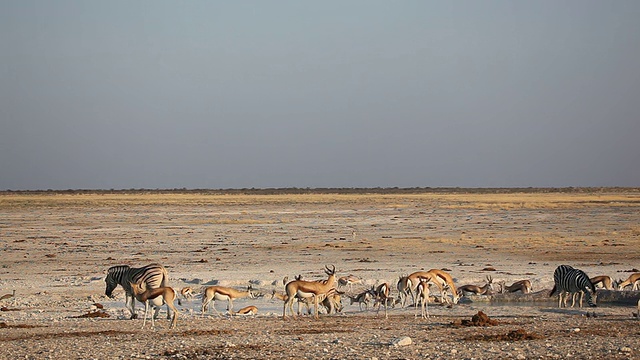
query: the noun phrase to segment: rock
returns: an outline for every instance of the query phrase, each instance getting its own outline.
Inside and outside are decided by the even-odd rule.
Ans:
[[[403,346],[407,346],[412,344],[412,340],[410,337],[406,336],[398,338],[397,338],[391,341],[391,346],[398,347]]]
[[[619,352],[627,353],[631,353],[632,351],[632,349],[628,347],[624,346],[626,347],[621,347],[619,350]]]

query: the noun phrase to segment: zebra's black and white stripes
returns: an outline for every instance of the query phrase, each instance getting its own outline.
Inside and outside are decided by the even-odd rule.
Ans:
[[[559,307],[562,306],[563,295],[567,297],[577,293],[583,292],[586,296],[588,304],[593,307],[597,305],[595,304],[596,292],[596,288],[591,282],[588,276],[583,271],[567,265],[559,265],[554,272],[554,286],[549,296],[553,296],[555,293],[559,293]]]
[[[120,284],[125,291],[126,298],[125,302],[125,306],[129,306],[131,313],[131,318],[135,318],[135,298],[129,282],[138,283],[145,283],[147,288],[151,289],[155,288],[168,286],[168,273],[164,266],[157,264],[150,264],[140,268],[134,268],[127,265],[123,265],[113,266],[109,268],[105,279],[106,285],[105,295],[111,297],[114,290]]]

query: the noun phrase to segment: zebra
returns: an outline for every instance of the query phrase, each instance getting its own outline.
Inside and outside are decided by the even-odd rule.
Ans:
[[[583,292],[586,295],[589,306],[595,307],[596,293],[596,288],[591,282],[589,278],[583,271],[567,265],[559,265],[554,272],[554,286],[549,295],[551,298],[557,291],[559,295],[559,307],[562,307],[563,295],[566,295],[565,302],[565,308],[567,299],[571,294]]]
[[[113,297],[113,290],[120,284],[125,291],[125,304],[131,312],[131,319],[135,319],[137,316],[135,312],[135,298],[130,283],[139,283],[144,282],[148,288],[168,287],[168,273],[164,266],[155,263],[139,268],[134,268],[127,265],[120,265],[109,267],[105,280],[106,286],[105,295],[109,297]],[[160,309],[159,306],[163,302],[160,301],[154,316],[155,318]],[[155,304],[157,299],[161,299],[161,297],[149,300]],[[170,318],[170,312],[167,306],[167,318]]]

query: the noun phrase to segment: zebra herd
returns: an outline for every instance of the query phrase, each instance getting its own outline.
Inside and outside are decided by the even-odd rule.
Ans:
[[[162,305],[167,305],[167,318],[171,317],[170,308],[174,308],[173,303],[176,294],[174,290],[168,287],[168,273],[164,266],[157,264],[151,264],[140,268],[136,268],[125,265],[112,266],[108,269],[105,281],[106,285],[105,296],[113,297],[113,291],[118,285],[122,286],[125,292],[125,306],[131,311],[131,319],[136,318],[135,307],[135,299],[145,303],[145,321],[146,319],[146,310],[151,306],[155,308],[154,318],[156,317]],[[585,272],[567,265],[559,265],[554,272],[554,286],[549,295],[549,297],[559,294],[559,307],[564,306],[571,295],[575,303],[575,296],[580,295],[580,306],[582,306],[582,296],[584,295],[589,306],[596,307],[596,288]],[[166,297],[157,295],[153,298],[141,297],[137,287],[145,289],[169,289],[174,295],[170,300],[171,304],[167,303]],[[325,272],[335,279],[335,267],[332,269],[326,268]],[[633,274],[625,283],[629,282],[637,274]],[[290,305],[291,300],[287,300],[285,306]],[[175,325],[175,318],[178,314],[174,314],[173,324]],[[290,287],[294,284],[285,284]],[[154,294],[160,294],[157,290]],[[317,286],[321,288],[322,284]]]

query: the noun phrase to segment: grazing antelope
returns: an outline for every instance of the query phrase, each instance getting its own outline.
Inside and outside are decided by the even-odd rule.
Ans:
[[[428,282],[424,281],[420,281],[417,287],[417,301],[414,305],[416,310],[414,317],[417,317],[417,310],[418,302],[420,302],[421,310],[421,318],[425,319],[429,317],[428,306],[429,299],[430,295],[430,291]],[[425,310],[426,307],[426,312]]]
[[[284,301],[287,299],[286,294],[283,294],[278,292],[274,289],[273,288],[271,299],[277,298],[278,299]]]
[[[377,313],[379,313],[381,304],[385,305],[384,306],[385,314],[385,318],[388,318],[388,305],[390,297],[389,295],[390,291],[390,286],[386,282],[381,284],[377,287],[374,290],[373,286],[370,291],[375,295],[374,300],[374,304],[377,304]]]
[[[363,303],[365,306],[365,310],[368,310],[368,307],[372,300],[373,300],[374,296],[371,291],[372,290],[366,290],[361,293],[357,295],[354,297],[347,295],[349,297],[350,301],[350,305],[352,305],[357,302],[359,306],[360,311],[363,311],[362,308]]]
[[[600,275],[602,276],[597,276],[590,278],[591,283],[595,286],[600,285],[604,288],[608,290],[613,290],[613,283],[611,277],[610,277],[606,275]]]
[[[142,328],[144,328],[152,299],[160,298],[161,300],[160,304],[154,303],[153,306],[159,307],[165,304],[173,311],[173,315],[170,328],[175,328],[177,324],[178,311],[174,305],[174,301],[177,299],[176,291],[170,287],[147,288],[147,284],[144,281],[138,284],[131,282],[129,284],[135,298],[139,301],[145,303],[145,310]],[[155,317],[151,316],[152,329],[155,327],[154,318]]]
[[[315,304],[315,318],[319,319],[318,311],[319,299],[319,295],[329,292],[335,285],[336,281],[335,270],[335,265],[330,269],[325,265],[325,273],[329,276],[325,283],[312,281],[296,280],[286,283],[285,290],[287,298],[284,304],[283,311],[283,320],[286,320],[286,310],[288,306],[290,311],[294,319],[296,315],[293,312],[293,302],[295,297],[297,296],[301,298],[308,298],[313,297]]]
[[[194,297],[194,292],[192,287],[183,287],[180,292],[180,293],[186,301]]]
[[[526,279],[524,280],[517,281],[512,284],[513,285],[506,286],[504,280],[499,283],[501,286],[501,293],[510,293],[520,291],[524,294],[529,294],[532,290],[532,286],[530,280]]]
[[[489,292],[493,290],[492,277],[487,275],[485,285],[480,287],[475,285],[464,285],[458,288],[458,292],[459,296],[472,294],[479,295],[488,295],[488,291]]]
[[[251,305],[243,308],[232,314],[235,314],[233,315],[246,316],[255,316],[258,312],[258,308],[255,306]]]
[[[399,300],[401,307],[405,307],[407,299],[410,294],[412,295],[411,285],[411,281],[410,281],[408,276],[407,275],[403,275],[399,277],[397,284],[397,289],[399,293]]]
[[[341,301],[340,296],[335,292],[338,291],[334,288],[327,293],[321,294],[317,296],[319,304],[323,306],[328,314],[341,311],[342,309]],[[314,297],[306,297],[298,298],[297,295],[294,301],[298,303],[297,314],[301,316],[301,305],[304,305],[306,309],[306,314],[311,315],[314,305],[315,301]]]
[[[347,275],[349,276],[344,276],[339,278],[338,281],[338,288],[346,286],[351,292],[353,284],[359,284],[361,283],[361,279],[353,275]]]
[[[340,292],[334,288],[329,291],[324,297],[325,298],[321,300],[321,304],[326,308],[328,314],[332,314],[337,312],[341,312],[343,308],[341,296],[345,292]]]
[[[211,303],[211,307],[219,316],[220,314],[215,307],[215,300],[225,301],[225,299],[228,303],[227,309],[230,314],[233,314],[232,307],[233,309],[233,300],[246,297],[253,298],[257,297],[257,294],[253,292],[251,286],[248,286],[246,291],[242,291],[232,288],[220,286],[212,286],[205,288],[202,300],[202,316],[204,316],[210,303]]]
[[[634,273],[628,277],[625,281],[620,283],[618,286],[619,290],[624,290],[625,286],[633,285],[632,290],[636,291],[639,287],[640,283],[640,273]]]
[[[420,280],[425,280],[434,283],[440,290],[443,301],[448,301],[447,294],[447,290],[451,290],[453,304],[457,304],[459,300],[459,296],[452,278],[448,273],[439,269],[432,269],[426,272],[422,271],[414,272],[408,276],[412,290],[416,289]],[[415,301],[415,297],[412,291],[412,299]]]

